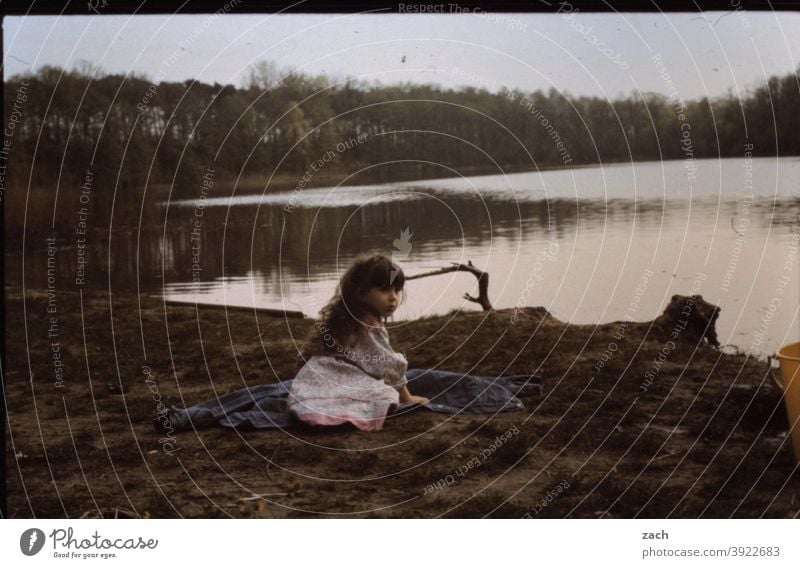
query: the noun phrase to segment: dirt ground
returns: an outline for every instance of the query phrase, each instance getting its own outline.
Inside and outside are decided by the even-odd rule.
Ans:
[[[771,380],[767,363],[692,342],[679,342],[672,348],[648,323],[581,326],[556,321],[543,309],[454,312],[443,316],[388,324],[392,346],[407,355],[410,367],[432,367],[484,375],[535,373],[544,378],[543,394],[523,397],[526,410],[492,415],[451,415],[420,410],[389,418],[382,432],[365,433],[346,426],[316,431],[300,428],[284,431],[240,431],[218,427],[179,432],[169,441],[153,429],[151,420],[158,403],[190,405],[245,385],[268,383],[294,376],[297,338],[304,337],[313,321],[210,308],[168,307],[155,298],[92,292],[59,292],[49,308],[47,292],[6,288],[6,491],[9,517],[281,517],[354,516],[358,517],[653,518],[797,517],[800,513],[800,474],[785,435],[788,426],[780,393]],[[54,348],[64,366],[56,377]]]

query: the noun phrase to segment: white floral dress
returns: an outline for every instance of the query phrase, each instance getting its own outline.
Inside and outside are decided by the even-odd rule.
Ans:
[[[342,354],[312,356],[298,372],[292,383],[288,397],[288,410],[304,422],[315,425],[335,425],[351,421],[358,429],[373,431],[380,430],[388,413],[399,404],[399,389],[406,384],[407,361],[404,355],[393,350],[390,346],[388,332],[383,325],[368,328],[367,336],[360,336],[355,344]]]

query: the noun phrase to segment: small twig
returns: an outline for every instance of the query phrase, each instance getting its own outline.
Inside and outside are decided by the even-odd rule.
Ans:
[[[270,468],[277,453],[280,448],[276,448],[271,457],[268,461],[268,464],[266,470],[266,474],[268,478],[272,479],[271,477]]]
[[[238,499],[238,502],[241,503],[263,499],[264,497],[277,496],[284,496],[289,494],[284,492],[278,492],[280,493],[275,493],[255,494],[249,497],[242,497]]]
[[[682,451],[684,450],[676,450],[676,451],[660,456],[651,460],[651,463],[657,461],[678,455],[684,452]]]
[[[744,238],[744,234],[740,233],[739,232],[735,227],[734,224],[734,218],[735,217],[731,216],[731,227],[736,234],[741,238]]]

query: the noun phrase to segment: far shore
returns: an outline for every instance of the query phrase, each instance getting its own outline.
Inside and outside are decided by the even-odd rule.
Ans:
[[[422,175],[413,172],[388,176],[375,176],[361,175],[353,179],[346,179],[349,172],[340,172],[317,174],[301,187],[300,183],[304,172],[299,172],[295,175],[280,174],[273,176],[252,176],[239,180],[235,186],[235,193],[239,196],[280,193],[295,190],[312,189],[342,185],[354,186],[408,182],[416,182],[428,180],[478,176],[498,175],[596,167],[622,164],[631,162],[606,162],[602,164],[593,162],[591,163],[555,163],[541,164],[534,167],[529,166],[507,165],[500,168],[494,167],[461,166],[457,168],[458,176],[439,167],[440,176],[433,173]],[[153,184],[153,188],[158,192],[168,192],[170,185]],[[234,181],[220,181],[218,185],[233,188]]]

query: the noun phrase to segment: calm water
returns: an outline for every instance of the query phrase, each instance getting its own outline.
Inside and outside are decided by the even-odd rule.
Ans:
[[[127,288],[138,286],[144,292],[164,293],[170,299],[296,309],[313,316],[332,294],[338,277],[357,253],[373,251],[392,256],[411,275],[469,260],[490,274],[489,296],[497,309],[521,305],[544,306],[560,319],[576,323],[597,323],[623,319],[650,320],[659,315],[673,294],[697,293],[723,308],[717,325],[720,341],[753,352],[772,352],[779,344],[800,339],[797,236],[800,224],[800,158],[760,158],[747,165],[743,159],[699,160],[694,180],[689,180],[683,162],[653,162],[530,173],[317,189],[262,196],[205,199],[169,204],[166,226],[137,235],[113,237],[110,245],[90,252],[90,278],[94,285],[108,287],[110,262],[112,287]],[[464,293],[477,294],[477,281],[469,273],[453,273],[408,282],[406,301],[395,314],[397,321],[456,309],[479,310],[479,306],[463,299]],[[26,281],[46,267],[40,251],[26,253]],[[68,257],[59,260],[60,269],[69,272],[76,262]]]

